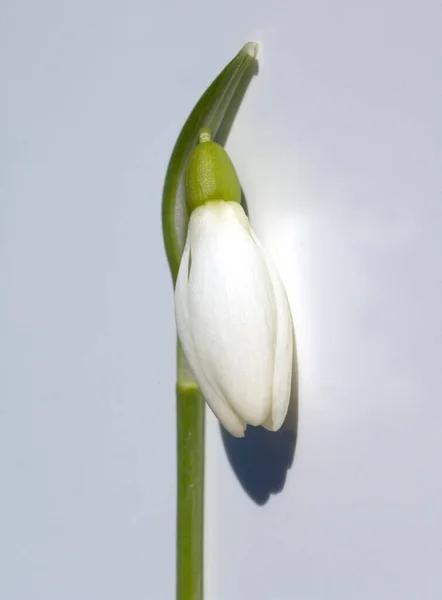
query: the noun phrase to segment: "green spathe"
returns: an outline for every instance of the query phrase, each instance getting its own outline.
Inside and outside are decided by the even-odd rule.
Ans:
[[[203,128],[200,132],[198,144],[189,156],[185,172],[186,198],[189,212],[211,200],[234,201],[240,203],[241,199],[241,190],[239,180],[234,167],[226,151],[222,146],[211,140],[211,135],[208,128]]]

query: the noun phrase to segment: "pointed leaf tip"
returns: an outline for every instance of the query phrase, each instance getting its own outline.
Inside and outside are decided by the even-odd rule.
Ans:
[[[258,55],[259,50],[259,46],[258,43],[254,42],[249,42],[244,45],[243,50],[245,52],[251,56],[252,58],[256,58]]]

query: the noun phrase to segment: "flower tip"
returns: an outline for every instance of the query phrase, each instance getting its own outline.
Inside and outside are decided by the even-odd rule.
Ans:
[[[244,45],[243,50],[246,53],[253,58],[256,58],[258,54],[259,48],[259,47],[258,43],[254,42],[249,42]]]
[[[237,438],[244,438],[245,436],[245,428],[241,430],[243,431],[239,431],[231,432],[232,435]]]

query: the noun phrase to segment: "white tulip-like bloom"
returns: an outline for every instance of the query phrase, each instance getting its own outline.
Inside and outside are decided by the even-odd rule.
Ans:
[[[185,246],[181,261],[175,291],[175,310],[178,334],[188,364],[209,406],[227,430],[236,437],[242,437],[247,425],[262,425],[272,431],[279,430],[284,420],[289,406],[292,372],[293,342],[293,325],[286,293],[279,274],[251,228],[247,217],[239,202],[210,201],[192,211]]]

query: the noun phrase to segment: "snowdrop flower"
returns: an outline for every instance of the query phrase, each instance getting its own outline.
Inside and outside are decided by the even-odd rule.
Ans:
[[[235,436],[242,437],[247,425],[261,425],[274,432],[281,427],[287,413],[291,388],[293,345],[293,329],[290,309],[280,276],[256,236],[240,203],[240,188],[236,173],[224,149],[211,141],[206,131],[201,133],[199,144],[190,158],[186,177],[187,199],[191,213],[186,242],[180,265],[175,291],[175,311],[178,334],[187,362],[209,406],[227,430]]]

